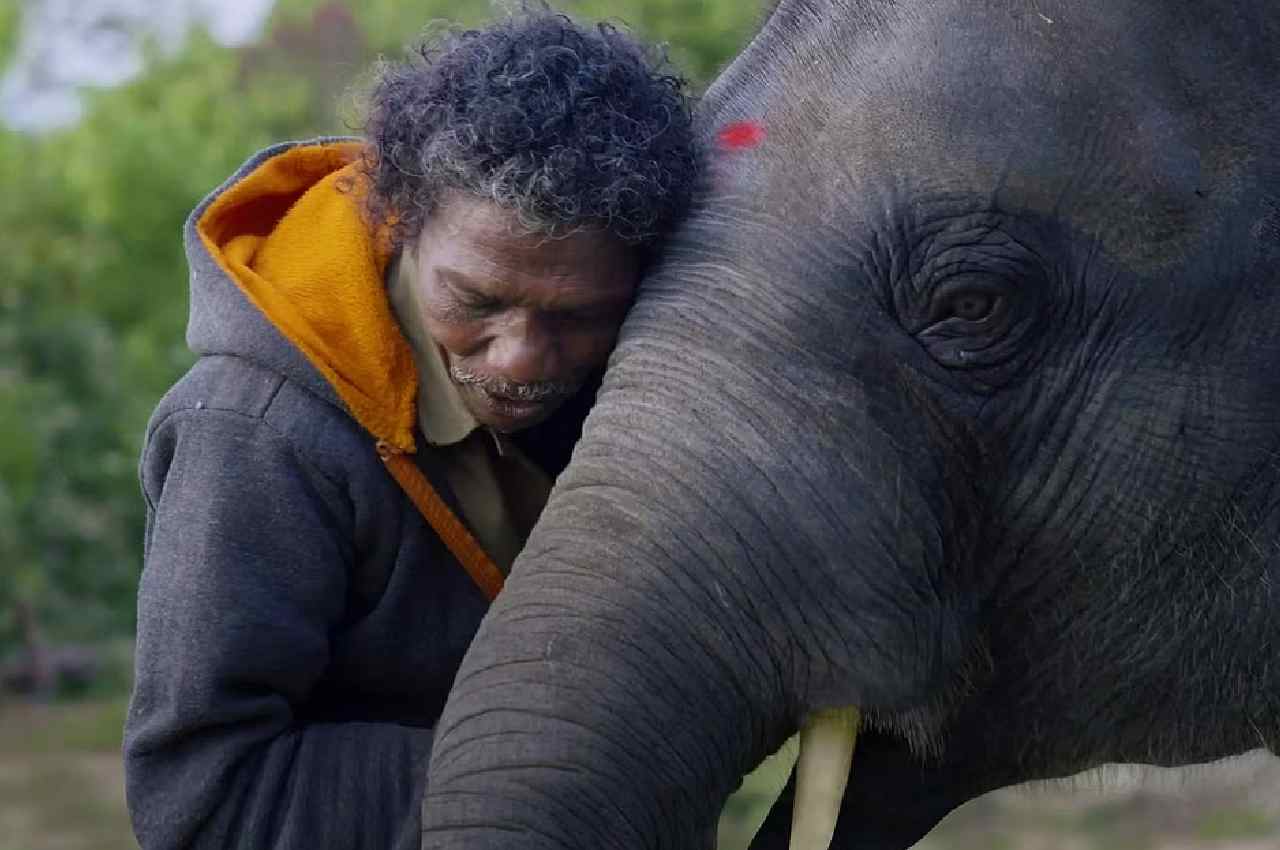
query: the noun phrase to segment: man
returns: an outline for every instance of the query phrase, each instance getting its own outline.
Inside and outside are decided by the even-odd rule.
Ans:
[[[686,207],[696,163],[683,87],[628,37],[610,28],[586,29],[550,12],[524,12],[477,31],[448,34],[421,47],[413,61],[380,69],[364,143],[333,140],[268,148],[194,210],[185,230],[193,283],[188,341],[201,358],[161,402],[149,426],[140,467],[148,520],[139,614],[136,684],[127,722],[125,752],[130,810],[142,847],[362,848],[417,847],[419,806],[434,723],[467,644],[523,541],[573,440],[636,285],[645,253]]]

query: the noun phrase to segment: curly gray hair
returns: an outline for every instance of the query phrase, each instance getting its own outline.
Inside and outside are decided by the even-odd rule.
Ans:
[[[631,245],[651,242],[669,228],[687,209],[698,163],[685,80],[667,69],[666,59],[609,24],[587,27],[545,8],[525,8],[478,30],[446,30],[420,43],[406,62],[383,64],[373,87],[365,133],[364,172],[369,179],[368,210],[374,222],[390,224],[396,245],[416,237],[444,190],[457,189],[485,197],[512,211],[530,231],[558,235],[590,228],[604,229]]]

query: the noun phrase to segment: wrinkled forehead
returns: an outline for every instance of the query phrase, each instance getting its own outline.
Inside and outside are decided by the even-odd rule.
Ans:
[[[1062,7],[1062,13],[1041,11],[1032,3],[939,2],[882,6],[880,15],[774,21],[774,42],[791,40],[790,50],[760,50],[748,58],[763,67],[738,69],[730,85],[757,83],[761,96],[754,108],[762,114],[771,144],[762,149],[755,178],[767,183],[770,198],[800,183],[824,193],[819,214],[828,220],[844,215],[859,198],[910,198],[925,194],[969,196],[1004,208],[1069,219],[1073,227],[1103,235],[1118,254],[1171,256],[1170,243],[1194,241],[1204,194],[1233,190],[1241,157],[1229,138],[1208,135],[1202,101],[1214,96],[1204,77],[1194,77],[1194,57],[1204,50],[1146,21],[1133,21],[1115,3],[1040,4],[1043,8]]]
[[[1178,189],[1197,172],[1194,117],[1166,60],[1153,54],[1147,42],[1115,31],[1115,20],[1104,17],[1072,24],[1068,18],[1052,18],[1026,4],[1020,15],[979,14],[970,9],[938,13],[900,28],[886,47],[865,55],[871,71],[860,118],[836,99],[832,106],[879,162],[891,161],[893,152],[904,153],[907,163],[936,163],[940,178],[954,180],[978,191],[990,188],[994,180],[1030,189],[1079,182],[1082,170],[1121,162],[1141,184]]]

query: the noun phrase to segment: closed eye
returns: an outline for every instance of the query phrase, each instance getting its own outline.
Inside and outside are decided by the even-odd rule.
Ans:
[[[468,310],[477,313],[488,313],[493,312],[500,308],[501,304],[497,299],[491,297],[479,295],[467,295],[459,297],[459,303]]]

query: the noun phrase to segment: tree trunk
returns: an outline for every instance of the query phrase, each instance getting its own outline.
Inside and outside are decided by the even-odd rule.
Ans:
[[[29,676],[32,696],[37,699],[51,699],[56,689],[56,673],[53,666],[51,652],[43,636],[34,604],[28,599],[20,598],[16,603],[16,614],[27,658],[27,668]]]

